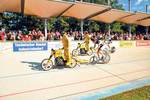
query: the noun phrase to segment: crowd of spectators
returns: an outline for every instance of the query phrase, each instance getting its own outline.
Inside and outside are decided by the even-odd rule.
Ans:
[[[47,34],[47,38],[45,40],[44,32],[43,32],[39,30],[31,30],[33,31],[29,31],[25,33],[21,31],[10,31],[4,32],[6,31],[0,31],[0,40],[8,40],[12,41],[16,40],[21,41],[40,41],[49,40],[47,41],[56,40],[60,40],[61,36],[61,32],[56,31],[54,32],[49,31]],[[150,40],[150,34],[146,34],[142,33],[140,34],[136,34],[122,33],[112,32],[111,35],[110,34],[112,40]],[[83,38],[80,32],[78,31],[74,31],[76,32],[67,32],[68,36],[72,38],[74,40],[82,40]],[[108,33],[98,32],[92,32],[90,33],[91,37],[95,36],[99,39],[103,39],[101,38],[106,34]]]
[[[21,31],[9,31],[5,32],[1,31],[0,34],[0,40],[3,40],[2,36],[3,37],[5,38],[5,40],[15,41],[13,40],[24,41],[44,41],[44,33],[43,35],[42,31],[38,30],[39,31],[33,30],[31,31],[30,31],[26,33],[25,33]]]
[[[112,33],[111,35],[113,40],[150,40],[150,34],[138,33],[133,34],[125,33],[124,34],[120,33]]]

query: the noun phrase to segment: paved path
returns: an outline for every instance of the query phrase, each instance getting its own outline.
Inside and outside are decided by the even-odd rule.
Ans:
[[[150,79],[150,47],[136,47],[134,48],[124,48],[118,49],[116,53],[111,54],[111,61],[109,64],[89,65],[84,64],[79,67],[72,69],[67,68],[63,69],[55,69],[48,71],[41,71],[40,64],[41,60],[49,56],[49,52],[25,52],[17,53],[19,52],[14,53],[10,51],[2,52],[0,54],[0,100],[40,100],[63,99],[63,100],[76,98],[89,95],[93,93],[100,92],[111,89],[115,87],[133,82],[141,80]]]

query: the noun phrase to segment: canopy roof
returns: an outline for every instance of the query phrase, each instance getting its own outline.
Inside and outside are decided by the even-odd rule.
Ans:
[[[0,12],[8,11],[13,12],[21,12],[21,0],[0,0]]]
[[[144,18],[150,17],[150,14],[149,14],[138,12],[135,13],[130,16],[127,16],[120,19],[118,21],[129,24],[133,24],[137,21]]]
[[[107,23],[111,23],[117,20],[118,19],[122,18],[123,17],[131,15],[132,13],[127,12],[120,10],[112,9],[108,11],[98,15],[91,18],[89,19],[93,20],[100,21]]]
[[[41,17],[46,17],[57,16],[70,6],[72,5],[71,3],[61,2],[54,1],[42,0],[0,0],[0,12],[8,11],[11,12],[21,12],[21,1],[24,1],[23,6],[24,6],[23,10],[24,8],[23,12],[24,10],[24,14],[31,15],[35,15]]]
[[[28,13],[33,15],[37,15],[41,17],[48,17],[57,16],[67,9],[72,5],[71,3],[61,2],[54,1],[40,0],[26,0],[25,5],[26,5],[25,8],[25,13],[29,14]]]
[[[107,23],[111,23],[115,21],[118,21],[129,24],[136,24],[145,26],[149,26],[150,20],[148,17],[150,17],[150,14],[143,13],[139,12],[133,13],[123,11],[114,9],[112,9],[108,6],[101,5],[82,2],[67,2],[48,0],[0,0],[0,12],[6,12],[4,11],[13,12],[23,12],[24,14],[31,15],[35,15],[39,17],[43,17],[45,18],[63,16],[73,17],[79,19],[87,19],[101,21]],[[149,19],[146,19],[147,18]],[[141,20],[142,19],[144,20]]]
[[[91,16],[94,16],[96,14],[101,13],[101,12],[106,10],[110,8],[111,7],[96,4],[86,3],[80,2],[76,2],[72,7],[62,14],[62,16],[75,17],[73,18],[81,19],[85,19]]]
[[[134,23],[136,24],[144,26],[150,26],[150,17],[136,22]]]
[[[88,17],[93,14],[99,13],[99,12],[111,7],[100,5],[88,3],[84,3],[78,2],[74,3],[58,1],[46,0],[0,0],[0,12],[8,11],[9,12],[21,12],[21,8],[22,6],[23,8],[24,14],[31,15],[35,15],[41,17],[61,16],[65,16],[74,17],[80,19],[86,19],[84,18]],[[21,2],[23,4],[21,7]]]

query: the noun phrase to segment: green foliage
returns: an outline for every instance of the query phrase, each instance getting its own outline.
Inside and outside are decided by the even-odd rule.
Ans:
[[[117,22],[116,22],[112,24],[111,27],[111,31],[116,32],[122,32],[124,31],[120,28],[122,27],[121,23]]]
[[[93,25],[90,26],[93,26],[93,31],[99,31],[100,30],[100,26],[96,23],[94,21]]]
[[[131,25],[131,32],[134,33],[136,32],[136,29],[137,25]]]
[[[133,90],[132,90],[122,93],[109,97],[102,99],[98,99],[101,100],[150,100],[150,86],[146,86],[141,88]]]
[[[15,13],[10,13],[6,12],[2,14],[2,24],[3,22],[2,27],[6,28],[6,30],[22,30],[24,29],[31,30],[35,28],[43,29],[44,26],[43,23],[42,19],[38,18],[34,16],[21,16],[21,14]]]
[[[48,22],[48,30],[53,30],[54,29],[54,25],[57,19],[55,18],[50,18]]]

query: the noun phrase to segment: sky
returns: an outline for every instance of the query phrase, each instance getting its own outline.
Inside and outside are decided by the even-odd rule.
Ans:
[[[131,11],[134,11],[132,12],[137,11],[142,12],[146,12],[146,8],[145,5],[149,5],[148,8],[148,13],[150,13],[150,0],[131,0]],[[120,5],[121,4],[122,4],[124,9],[127,10],[128,10],[128,0],[118,0]]]

